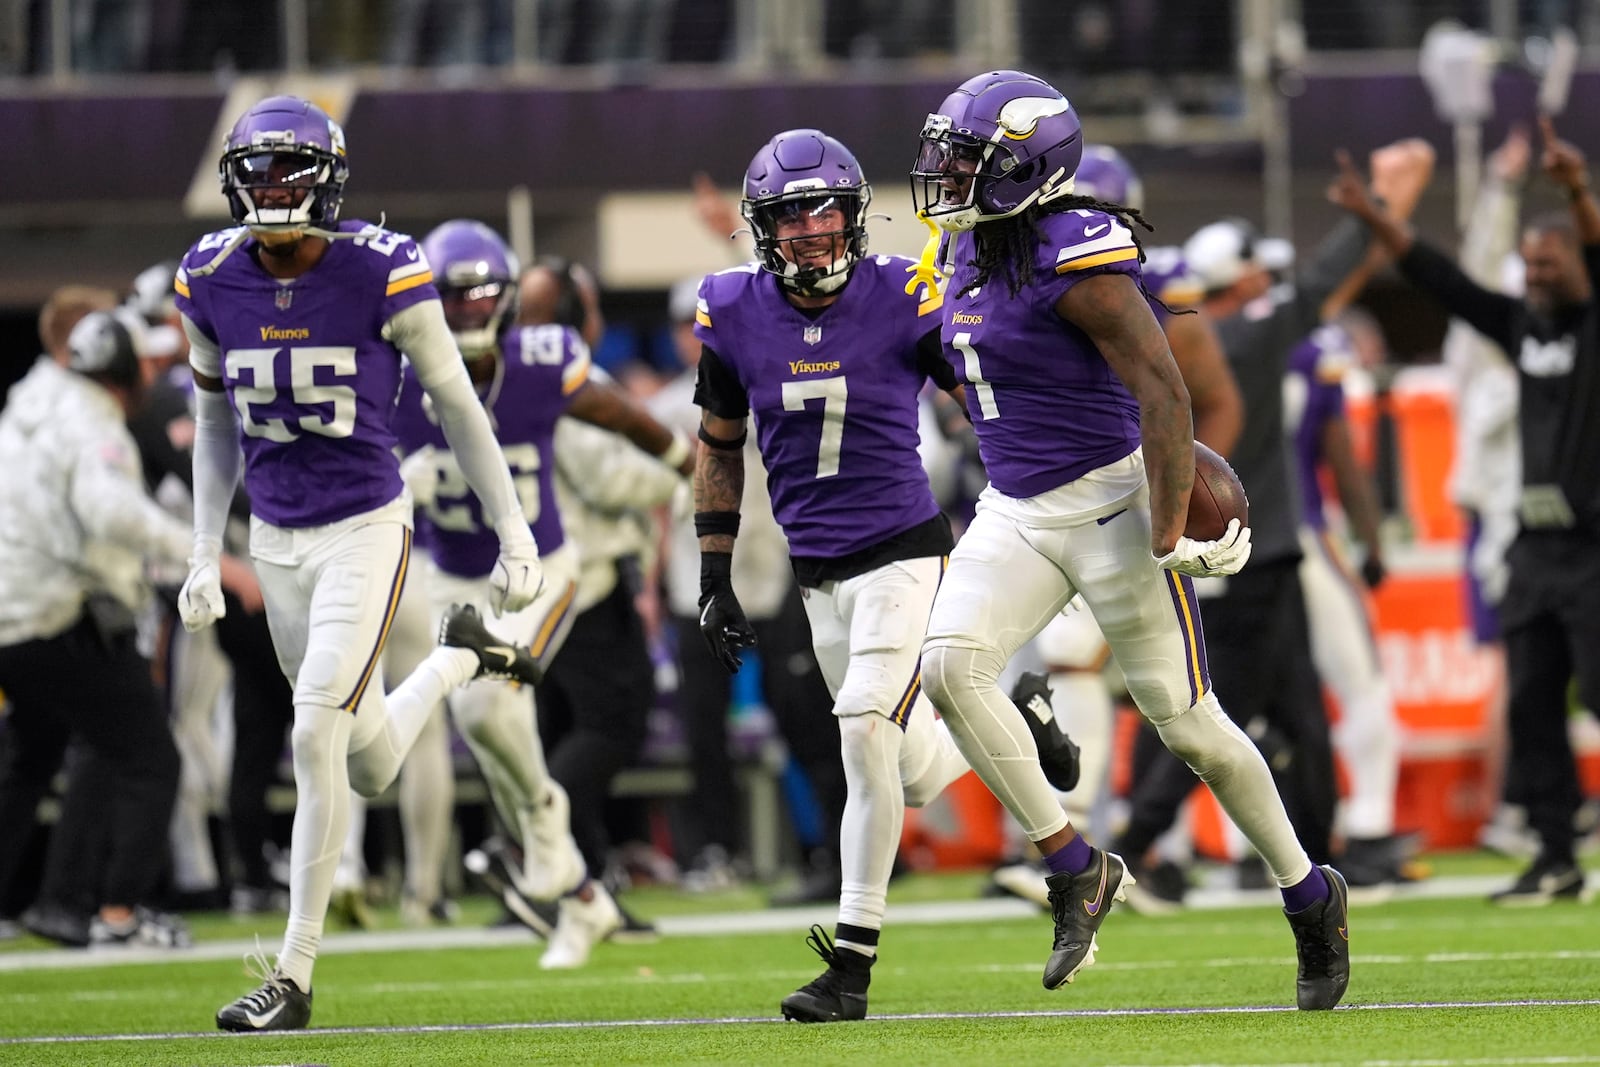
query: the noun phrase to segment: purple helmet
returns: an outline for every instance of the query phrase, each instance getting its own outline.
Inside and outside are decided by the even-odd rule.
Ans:
[[[235,222],[261,230],[296,230],[308,227],[331,228],[336,224],[348,171],[343,129],[320,108],[302,98],[284,95],[267,98],[245,112],[230,131],[220,163],[221,185]]]
[[[456,219],[440,224],[423,239],[422,251],[432,269],[452,332],[463,355],[472,360],[496,348],[501,331],[515,322],[518,299],[519,259],[502,237],[488,226],[476,220]],[[491,306],[486,298],[494,298]]]
[[[1074,180],[1074,189],[1076,193],[1142,211],[1144,202],[1142,182],[1127,160],[1114,148],[1101,145],[1085,146]]]
[[[960,85],[926,121],[922,131],[922,145],[912,176],[913,194],[921,212],[949,232],[966,231],[978,224],[1008,218],[1031,206],[1073,192],[1072,179],[1082,154],[1082,128],[1077,113],[1059,91],[1037,77],[1018,71],[1003,70],[979,75]]]
[[[758,255],[765,270],[778,276],[784,287],[801,295],[816,296],[838,291],[867,248],[866,219],[872,192],[855,157],[841,142],[815,129],[795,129],[778,134],[757,153],[746,171],[741,211],[754,233]],[[831,209],[842,211],[844,222],[839,230],[778,238],[779,223],[819,215]],[[820,237],[844,238],[843,254],[824,263],[799,264],[804,257],[791,251],[795,240],[811,241]],[[784,245],[792,246],[786,257]]]

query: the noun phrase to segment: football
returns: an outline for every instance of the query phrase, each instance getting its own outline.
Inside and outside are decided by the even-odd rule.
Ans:
[[[1187,516],[1185,536],[1197,540],[1214,540],[1223,535],[1231,519],[1238,518],[1242,525],[1248,525],[1248,502],[1242,483],[1226,460],[1201,442],[1194,441],[1195,475]]]

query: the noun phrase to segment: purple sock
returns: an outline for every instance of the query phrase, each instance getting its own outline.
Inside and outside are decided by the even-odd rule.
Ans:
[[[1090,867],[1093,849],[1081,835],[1076,835],[1066,845],[1043,857],[1048,870],[1053,874],[1061,873],[1074,874],[1080,873]]]
[[[1329,898],[1330,890],[1327,880],[1320,867],[1313,866],[1311,872],[1303,879],[1294,885],[1281,889],[1285,912],[1299,912]]]

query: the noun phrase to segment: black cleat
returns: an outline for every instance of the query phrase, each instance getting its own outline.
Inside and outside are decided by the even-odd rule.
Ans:
[[[1127,900],[1127,889],[1136,883],[1120,856],[1094,847],[1090,866],[1078,874],[1051,874],[1047,878],[1048,897],[1055,925],[1053,949],[1043,973],[1043,984],[1046,989],[1055,989],[1074,980],[1079,971],[1093,963],[1097,949],[1096,933],[1115,902]]]
[[[1300,1010],[1331,1010],[1340,1002],[1348,986],[1350,970],[1348,903],[1348,887],[1342,875],[1330,865],[1319,865],[1331,890],[1328,898],[1298,912],[1285,912],[1294,935],[1299,964],[1296,985],[1297,1005]]]
[[[255,953],[246,957],[247,967],[256,976],[262,978],[263,984],[256,990],[223,1007],[216,1015],[218,1029],[239,1032],[254,1032],[304,1029],[311,1018],[312,993],[301,991],[294,981],[284,976],[274,968],[268,969],[265,958],[258,948]]]
[[[874,957],[868,957],[847,948],[837,948],[824,928],[814,924],[806,942],[829,966],[818,978],[783,999],[780,1008],[785,1019],[805,1023],[820,1023],[863,1020],[867,1013],[867,994]]]
[[[543,672],[533,657],[523,650],[501,639],[488,630],[474,606],[454,604],[446,614],[441,627],[440,644],[470,650],[479,658],[477,678],[492,677],[510,679],[535,687],[542,680]]]
[[[491,893],[499,898],[508,915],[540,937],[548,940],[555,928],[558,917],[558,906],[556,901],[537,901],[519,891],[514,872],[521,862],[511,851],[511,845],[498,838],[489,838],[480,848],[469,851],[463,858],[464,866],[481,880]]]
[[[1517,907],[1541,906],[1559,899],[1583,900],[1585,893],[1585,875],[1583,870],[1573,862],[1540,856],[1522,873],[1512,885],[1491,895],[1490,900],[1497,905]]]
[[[1046,674],[1024,672],[1013,687],[1011,699],[1025,719],[1034,738],[1039,754],[1039,761],[1047,779],[1053,787],[1062,792],[1069,792],[1076,787],[1080,776],[1080,749],[1057,723],[1051,703],[1052,691],[1048,686]]]

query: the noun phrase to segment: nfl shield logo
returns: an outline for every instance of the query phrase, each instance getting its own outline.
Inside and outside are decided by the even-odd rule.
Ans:
[[[280,287],[275,294],[275,305],[278,310],[286,310],[290,308],[292,301],[292,289],[285,287]]]
[[[804,328],[803,335],[804,342],[809,345],[814,345],[820,342],[822,334],[821,326],[815,325],[809,325]]]

